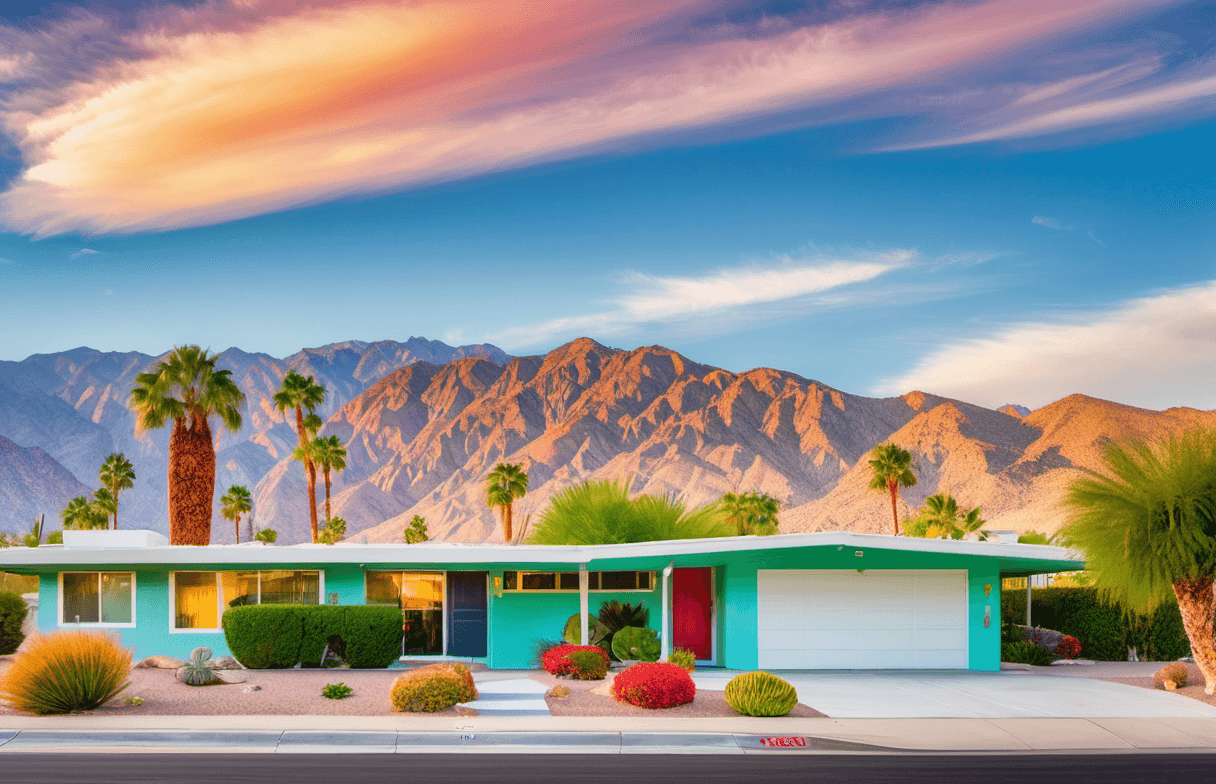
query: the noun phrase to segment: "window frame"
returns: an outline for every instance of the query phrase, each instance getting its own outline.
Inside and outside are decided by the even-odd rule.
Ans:
[[[403,574],[440,574],[442,584],[441,593],[442,597],[441,614],[441,634],[442,640],[441,653],[435,654],[411,654],[399,656],[399,660],[405,659],[439,657],[448,657],[448,620],[449,606],[447,590],[447,570],[425,569],[406,569],[364,568],[364,605],[369,606],[392,606],[391,604],[383,603],[371,604],[368,600],[368,593],[367,588],[369,575],[376,573]]]
[[[57,627],[62,628],[135,628],[137,620],[137,573],[133,570],[67,570],[57,572]],[[98,586],[98,616],[101,617],[101,574],[129,574],[131,578],[130,594],[131,604],[131,621],[125,623],[103,622],[75,622],[65,621],[64,616],[65,605],[64,574],[71,574],[96,575]]]
[[[258,573],[258,604],[249,606],[261,606],[262,582],[261,574],[264,572],[281,571],[318,572],[318,605],[325,605],[325,569],[237,569],[215,570],[181,569],[169,572],[168,630],[170,634],[190,634],[194,633],[211,634],[222,633],[222,615],[227,608],[221,575],[225,573],[254,572]],[[218,628],[176,627],[176,577],[178,573],[211,573],[216,581],[217,603],[217,618],[220,624]]]
[[[569,572],[545,570],[504,570],[504,585],[503,592],[513,594],[517,593],[526,594],[579,593],[579,588],[561,588],[561,574],[578,574],[578,571]],[[555,588],[547,589],[505,588],[505,576],[506,572],[516,572],[516,586],[522,585],[524,574],[555,574]],[[653,593],[656,589],[657,584],[654,570],[589,570],[588,575],[601,575],[606,572],[633,572],[637,574],[646,573],[650,575],[650,588],[613,588],[589,587],[588,593]]]

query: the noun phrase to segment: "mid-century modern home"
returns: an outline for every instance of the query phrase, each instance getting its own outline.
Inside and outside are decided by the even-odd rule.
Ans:
[[[117,632],[138,657],[164,653],[184,659],[194,647],[207,646],[218,655],[228,653],[220,622],[225,608],[238,605],[280,603],[378,604],[399,606],[405,614],[404,656],[455,657],[483,662],[491,668],[530,667],[537,640],[557,640],[570,615],[594,616],[607,600],[644,604],[665,649],[690,648],[703,664],[735,669],[944,668],[999,670],[1001,578],[1077,570],[1084,565],[1075,554],[1058,547],[985,541],[952,541],[838,532],[737,537],[591,546],[548,546],[446,543],[394,544],[170,546],[162,535],[148,531],[65,531],[63,546],[0,549],[0,572],[39,576],[38,627],[44,632],[65,629],[103,629]]]

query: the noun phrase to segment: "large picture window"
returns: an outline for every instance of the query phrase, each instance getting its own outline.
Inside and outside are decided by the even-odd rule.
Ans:
[[[220,631],[223,611],[229,607],[263,604],[319,604],[321,595],[321,577],[319,571],[295,570],[275,570],[271,571],[198,572],[174,572],[171,577],[172,609],[172,628],[176,630]]]
[[[369,571],[366,575],[367,605],[391,605],[399,607],[403,614],[404,636],[402,650],[402,655],[428,655],[444,653],[443,629],[444,625],[444,573],[438,572],[391,571]]]
[[[505,571],[503,575],[503,591],[579,591],[579,572],[545,572]],[[589,591],[652,591],[654,586],[653,573],[648,571],[614,571],[610,572],[588,572]]]
[[[135,578],[132,572],[65,572],[60,574],[61,625],[86,624],[104,626],[134,626],[135,608]]]

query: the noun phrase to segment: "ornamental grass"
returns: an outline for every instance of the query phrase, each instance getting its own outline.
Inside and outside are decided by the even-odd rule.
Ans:
[[[95,631],[61,631],[31,638],[0,679],[0,698],[16,710],[39,715],[62,714],[98,708],[124,690],[129,684],[128,680],[132,667],[132,651],[122,646],[118,636]]]

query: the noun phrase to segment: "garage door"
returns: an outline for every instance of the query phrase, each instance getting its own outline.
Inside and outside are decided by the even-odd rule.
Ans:
[[[759,667],[765,669],[967,668],[967,575],[965,571],[857,571],[759,570],[758,579]]]

